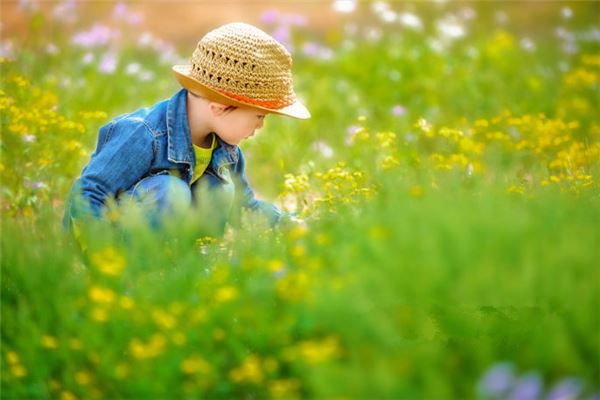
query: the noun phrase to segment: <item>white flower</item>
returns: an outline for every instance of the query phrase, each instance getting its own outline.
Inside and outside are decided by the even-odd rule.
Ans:
[[[464,26],[458,23],[454,17],[447,17],[437,22],[437,28],[440,33],[444,36],[450,39],[456,39],[465,36],[466,32]]]
[[[135,75],[139,73],[141,68],[140,64],[135,62],[127,65],[126,70],[126,74],[129,75]]]
[[[398,21],[404,26],[416,29],[421,29],[422,27],[422,23],[420,19],[417,15],[410,13],[406,13],[399,14],[398,17]]]
[[[520,46],[525,50],[531,52],[535,51],[536,47],[534,42],[529,38],[526,37],[520,40]]]
[[[87,65],[94,61],[94,54],[90,52],[88,52],[82,57],[82,61],[81,61],[83,65]]]
[[[573,14],[573,12],[571,8],[569,7],[563,7],[561,10],[561,15],[564,19],[568,19],[572,18]]]
[[[333,7],[334,11],[342,13],[351,13],[355,10],[357,2],[357,0],[334,0],[333,5]]]
[[[98,68],[99,72],[107,74],[112,74],[116,69],[118,61],[116,56],[115,54],[111,52],[107,52],[103,57]]]
[[[323,141],[318,141],[313,144],[313,149],[320,152],[325,158],[330,158],[332,157],[334,152],[332,148]]]

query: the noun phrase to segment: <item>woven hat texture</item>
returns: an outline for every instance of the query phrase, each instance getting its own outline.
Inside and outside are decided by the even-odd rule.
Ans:
[[[208,33],[199,41],[191,59],[191,65],[177,65],[173,67],[176,77],[182,86],[193,91],[199,91],[210,99],[236,105],[245,105],[298,118],[309,118],[311,113],[298,101],[294,91],[291,71],[293,59],[285,47],[268,34],[251,25],[243,23],[232,23],[220,27]]]

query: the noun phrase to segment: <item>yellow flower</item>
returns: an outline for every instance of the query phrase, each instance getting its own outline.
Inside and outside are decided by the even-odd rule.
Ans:
[[[114,302],[116,298],[115,294],[112,290],[103,288],[96,286],[90,287],[90,289],[88,294],[91,300],[97,303],[104,304],[110,304]]]
[[[243,382],[247,382],[260,383],[264,378],[260,363],[260,359],[252,354],[243,362],[241,366],[232,370],[229,375],[232,380],[237,383]]]
[[[290,252],[293,257],[299,258],[303,257],[306,253],[306,248],[302,245],[298,244],[300,245],[297,245],[293,246]]]
[[[97,307],[93,309],[92,313],[92,317],[95,321],[100,322],[106,322],[108,319],[108,314],[106,310],[102,308]]]
[[[287,191],[297,193],[305,191],[309,188],[308,175],[304,173],[298,175],[286,174],[284,176],[285,182],[284,180],[284,185]]]
[[[218,328],[213,331],[213,338],[218,341],[222,340],[225,336],[225,332],[223,329],[219,328]]]
[[[284,269],[284,263],[280,260],[277,259],[269,261],[268,266],[269,271],[275,273]]]
[[[69,391],[63,391],[61,394],[60,399],[63,400],[76,400],[76,396],[72,393]]]
[[[55,337],[47,335],[44,335],[41,340],[41,343],[43,347],[50,349],[55,349],[58,347],[58,343]]]
[[[115,370],[115,375],[118,379],[122,379],[126,378],[129,374],[130,370],[128,364],[121,362],[116,365]]]
[[[512,185],[507,190],[507,192],[511,193],[524,194],[525,190],[522,186],[518,186]]]
[[[17,378],[21,378],[26,376],[27,375],[27,371],[23,365],[18,364],[16,365],[11,365],[10,370],[13,376],[15,376]]]
[[[164,329],[169,329],[173,328],[176,324],[176,319],[171,315],[166,312],[159,309],[154,309],[152,312],[152,318],[156,324]]]
[[[208,373],[211,369],[210,364],[206,360],[199,356],[194,355],[187,358],[182,362],[181,367],[182,372],[186,374],[204,373]]]
[[[385,157],[380,167],[384,170],[388,170],[393,168],[394,167],[399,165],[401,163],[394,156],[388,155],[390,156]]]
[[[226,286],[218,289],[215,296],[215,300],[219,303],[222,303],[234,300],[238,297],[238,291],[235,287],[231,286]]]
[[[134,339],[130,342],[129,349],[132,355],[136,358],[141,359],[145,359],[152,358],[157,356],[163,352],[166,341],[164,335],[160,334],[154,334],[150,339],[150,341],[146,344],[138,339]]]
[[[102,250],[97,252],[92,253],[91,257],[91,262],[104,274],[113,276],[117,276],[121,273],[124,268],[126,264],[124,257],[111,246],[109,246]]]
[[[388,131],[389,132],[380,132],[376,134],[376,138],[381,148],[389,148],[393,146],[396,142],[396,134]]]
[[[85,371],[78,371],[75,375],[75,379],[78,384],[83,386],[84,385],[88,385],[91,381],[91,377],[90,373],[84,370]]]
[[[300,384],[299,380],[291,378],[293,379],[281,379],[275,380],[269,384],[269,389],[270,395],[274,398],[295,398],[300,388]]]
[[[424,118],[420,118],[415,125],[415,127],[421,130],[428,137],[432,137],[433,135],[432,125],[426,120]]]
[[[416,198],[421,197],[422,197],[424,193],[422,186],[418,185],[413,185],[409,190],[410,197],[411,196]]]
[[[300,343],[297,349],[302,357],[309,363],[314,364],[322,362],[335,356],[339,353],[340,350],[337,338],[333,337],[329,337],[320,341],[305,341]]]
[[[376,226],[372,226],[369,230],[369,236],[374,239],[376,240],[387,239],[389,236],[389,231],[386,227],[379,225],[374,225]]]
[[[296,240],[307,235],[308,231],[308,228],[304,225],[300,224],[296,224],[288,233],[288,238],[291,240]]]
[[[57,391],[60,387],[61,386],[60,382],[54,379],[50,379],[48,383],[48,387],[53,391]]]
[[[330,243],[330,239],[329,236],[324,233],[320,232],[315,237],[315,242],[319,245],[325,245]]]
[[[172,335],[172,339],[171,337],[173,343],[178,346],[182,346],[186,343],[187,339],[185,335],[181,332],[176,332]]]
[[[488,121],[484,119],[478,119],[474,121],[474,126],[478,128],[487,128],[489,125]]]
[[[129,310],[133,308],[134,304],[134,303],[130,298],[125,296],[121,296],[119,301],[119,305],[125,310]]]
[[[298,272],[296,273],[291,273],[278,280],[276,284],[276,288],[278,295],[282,298],[289,300],[298,300],[306,297],[309,285],[309,276],[304,272]]]
[[[7,360],[7,362],[11,365],[19,364],[20,362],[19,358],[16,352],[12,351],[8,351],[6,356]]]

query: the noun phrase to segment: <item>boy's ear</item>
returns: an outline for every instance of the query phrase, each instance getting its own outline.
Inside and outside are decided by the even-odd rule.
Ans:
[[[224,113],[224,112],[227,107],[226,105],[216,102],[211,101],[209,104],[209,108],[211,113],[216,116],[219,116]]]

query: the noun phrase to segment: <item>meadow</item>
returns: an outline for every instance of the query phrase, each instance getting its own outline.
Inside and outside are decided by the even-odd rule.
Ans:
[[[459,399],[597,399],[600,395],[600,249],[600,121],[599,117],[600,35],[599,2],[487,3],[415,3],[334,1],[344,23],[316,32],[304,16],[265,10],[259,26],[283,42],[294,55],[294,85],[314,116],[305,122],[270,115],[260,133],[243,144],[249,179],[259,196],[300,217],[305,223],[286,222],[274,228],[251,212],[222,235],[213,235],[201,211],[165,220],[162,230],[151,230],[135,207],[112,208],[108,219],[83,226],[84,249],[62,225],[63,206],[71,185],[95,149],[98,128],[116,116],[157,102],[179,90],[170,69],[172,64],[185,63],[196,43],[170,43],[139,27],[141,17],[120,3],[115,6],[112,24],[84,24],[72,2],[57,3],[53,13],[43,13],[24,2],[22,14],[29,27],[27,36],[4,38],[0,44],[1,310],[1,397],[8,399],[196,398]]]

